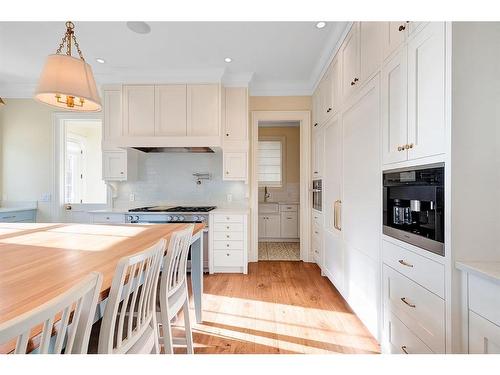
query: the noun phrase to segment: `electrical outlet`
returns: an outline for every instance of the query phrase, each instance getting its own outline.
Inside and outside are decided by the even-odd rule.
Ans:
[[[227,194],[227,202],[230,203],[232,202],[232,194]]]
[[[51,200],[51,193],[47,192],[43,193],[42,193],[40,197],[40,202],[50,202]]]
[[[135,193],[130,193],[129,197],[129,201],[131,202],[135,201]]]

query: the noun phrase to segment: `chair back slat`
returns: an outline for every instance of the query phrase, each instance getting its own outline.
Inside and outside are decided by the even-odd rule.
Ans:
[[[191,225],[184,230],[173,233],[170,239],[166,257],[165,256],[162,278],[165,277],[165,285],[168,287],[166,291],[167,296],[173,294],[185,282],[186,278],[187,261],[194,225]]]
[[[98,349],[98,353],[115,353],[126,354],[146,334],[153,332],[157,341],[155,308],[154,302],[161,263],[165,249],[166,241],[162,240],[153,246],[132,256],[123,258],[118,262],[101,325]]]
[[[13,353],[20,354],[25,354],[29,348],[31,333],[35,328],[41,326],[38,353],[67,353],[82,354],[87,352],[88,343],[102,281],[102,274],[94,272],[86,277],[76,285],[58,296],[38,307],[0,325],[0,345],[15,339],[17,343]],[[54,339],[56,344],[51,345]]]

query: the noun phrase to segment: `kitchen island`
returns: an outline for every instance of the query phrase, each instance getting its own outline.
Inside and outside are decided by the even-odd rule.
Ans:
[[[29,311],[41,305],[70,288],[91,272],[95,271],[103,273],[103,281],[100,294],[100,301],[104,301],[108,295],[116,267],[120,259],[148,248],[163,238],[168,240],[173,232],[184,229],[188,224],[162,224],[156,225],[140,224],[118,225],[61,224],[50,223],[0,223],[0,324]],[[201,322],[203,279],[202,267],[203,263],[203,239],[202,232],[205,224],[195,224],[191,249],[192,261],[196,266],[192,267],[191,274],[197,322]],[[0,352],[8,352],[10,348],[0,347]]]

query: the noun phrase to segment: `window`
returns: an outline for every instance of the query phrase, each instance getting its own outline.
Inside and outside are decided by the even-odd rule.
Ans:
[[[281,140],[260,140],[258,143],[258,180],[260,186],[270,186],[281,187],[283,180],[283,155],[282,157],[283,143]]]

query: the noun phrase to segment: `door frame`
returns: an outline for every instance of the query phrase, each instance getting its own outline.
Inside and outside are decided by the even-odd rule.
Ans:
[[[258,262],[258,184],[257,168],[258,158],[258,125],[260,121],[299,122],[300,134],[300,245],[300,260],[307,262],[311,261],[312,257],[310,253],[310,234],[311,224],[310,220],[311,206],[311,194],[309,193],[311,188],[311,128],[310,111],[251,111],[250,178],[250,241],[249,262]]]
[[[66,136],[64,126],[66,121],[81,121],[98,120],[103,121],[103,117],[102,112],[94,113],[77,113],[69,112],[57,112],[52,115],[53,141],[54,146],[53,149],[53,184],[52,189],[53,193],[52,206],[52,222],[65,222],[67,218],[62,213],[61,207],[64,205],[64,174],[62,173],[65,169],[65,148],[63,144]],[[111,197],[111,190],[107,183],[106,194],[106,203],[100,204],[72,204],[76,211],[84,211],[102,209],[108,207]]]

